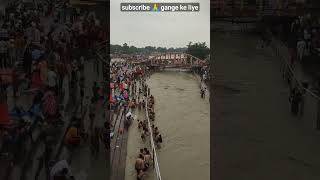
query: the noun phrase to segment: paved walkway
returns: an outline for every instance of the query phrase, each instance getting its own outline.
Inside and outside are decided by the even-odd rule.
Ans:
[[[123,108],[120,108],[119,112],[110,117],[114,120],[111,122],[114,128],[113,130],[114,134],[111,140],[110,147],[111,153],[110,151],[111,163],[110,161],[111,167],[111,175],[110,179],[113,180],[124,179],[125,175],[126,160],[127,152],[128,131],[126,130],[121,131],[120,129],[124,129],[124,121],[126,112],[125,112]]]
[[[146,118],[146,113],[145,108],[143,108],[139,109],[137,106],[132,112],[133,114],[136,118],[132,123],[130,128],[128,132],[127,153],[126,158],[125,177],[124,180],[135,180],[137,175],[137,173],[135,169],[135,165],[136,159],[139,154],[139,150],[143,148],[147,148],[152,153],[151,146],[150,138],[151,137],[147,136],[145,141],[141,140],[142,129],[138,129],[138,121],[136,120],[144,121]],[[144,177],[145,180],[150,180],[155,178],[155,174],[154,167],[153,164],[146,172],[146,173]],[[139,94],[138,90],[135,95],[137,99],[141,99],[143,96],[141,93],[139,98],[138,98]],[[142,86],[140,86],[138,82],[137,85],[137,89]]]
[[[215,81],[211,88],[214,95],[214,99],[211,105],[213,116],[211,119],[212,129],[212,166],[213,171],[211,176],[215,179],[259,180],[282,179],[299,180],[303,179],[316,180],[320,178],[320,143],[319,145],[320,134],[313,129],[315,118],[306,112],[302,117],[295,117],[291,115],[288,99],[289,95],[288,87],[282,78],[279,59],[274,57],[271,49],[256,49],[258,38],[247,35],[243,35],[239,34],[226,36],[219,33],[212,33],[215,58],[214,64]],[[310,103],[305,110],[313,108]]]
[[[90,146],[90,138],[88,141],[71,153],[68,148],[64,146],[61,153],[59,159],[71,159],[71,169],[73,173],[77,180],[102,179],[106,177],[107,171],[106,172],[107,164],[107,154],[103,142],[100,141],[99,152],[97,158],[92,157]],[[94,81],[96,81],[100,78],[96,76],[93,67],[93,62],[89,61],[90,62],[86,62],[85,77],[86,77],[85,84],[86,84],[85,91],[85,97],[93,97],[91,86],[92,87]],[[107,109],[106,105],[102,105],[97,102],[95,114],[96,116],[94,124],[100,128],[103,128],[104,122],[106,121],[107,115],[106,109]],[[89,127],[89,112],[88,114],[89,109],[88,107],[90,103],[90,98],[84,100],[84,108],[82,112],[81,111],[77,112],[83,114],[83,119],[86,132],[90,133],[88,129]]]

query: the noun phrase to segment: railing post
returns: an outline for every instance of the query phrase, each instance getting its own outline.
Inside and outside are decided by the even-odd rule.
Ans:
[[[317,114],[316,129],[319,130],[320,130],[320,101],[318,98],[317,109]]]
[[[153,164],[154,168],[156,168],[155,165],[155,151],[156,150],[152,149],[153,155]]]

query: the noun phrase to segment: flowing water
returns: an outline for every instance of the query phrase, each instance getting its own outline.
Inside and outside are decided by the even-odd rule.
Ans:
[[[158,126],[163,138],[162,148],[157,152],[162,179],[165,180],[171,179],[190,180],[198,179],[205,180],[210,180],[210,107],[208,97],[201,99],[200,94],[199,82],[192,73],[180,72],[162,72],[153,74],[147,82],[151,90],[151,94],[155,97],[155,107],[156,117],[155,126]],[[133,133],[129,133],[128,152],[128,157],[132,156],[129,152],[135,152],[134,156],[136,156],[139,150],[137,145],[132,145],[141,143],[136,141],[140,137],[132,137]],[[130,162],[127,166],[134,166],[134,161],[132,158]],[[136,124],[131,129],[137,129]]]

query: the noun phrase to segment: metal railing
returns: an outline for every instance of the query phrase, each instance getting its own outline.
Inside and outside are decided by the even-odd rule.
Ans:
[[[302,100],[300,104],[299,113],[299,118],[304,120],[303,122],[305,127],[308,129],[312,128],[313,129],[320,129],[320,98],[316,93],[311,90],[310,89],[310,82],[301,82],[301,80],[298,76],[294,68],[289,61],[289,57],[288,57],[281,52],[281,48],[285,48],[284,49],[283,51],[287,50],[285,45],[286,44],[274,42],[277,41],[273,39],[270,44],[277,57],[282,61],[280,61],[281,65],[280,70],[282,72],[282,76],[283,78],[286,82],[289,87],[289,91],[295,88],[300,92],[302,93]],[[305,86],[305,83],[308,83],[308,86]]]
[[[320,100],[320,97],[314,92],[307,88],[303,86],[293,67],[289,62],[288,58],[284,57],[280,52],[280,47],[278,47],[279,45],[275,45],[277,46],[276,48],[273,43],[273,46],[271,46],[276,53],[277,56],[282,60],[282,64],[281,68],[284,73],[291,74],[293,82],[294,82],[299,89],[300,90],[305,91],[310,94],[310,95],[318,100]],[[285,44],[280,44],[283,46],[285,46]]]
[[[148,112],[147,108],[148,106],[148,100],[145,101],[145,105],[146,117],[148,122],[148,126],[150,134],[150,142],[153,156],[153,160],[155,173],[156,180],[161,180],[161,176],[160,171],[158,159],[157,157],[155,145],[153,137],[153,132],[152,130]],[[98,60],[102,62],[102,63],[106,63],[109,64],[110,62],[105,58],[108,58],[103,56],[104,52],[106,56],[108,56],[107,51],[108,53],[108,40],[97,45],[97,49],[96,53]],[[149,94],[147,94],[147,97],[149,97]]]
[[[153,158],[155,174],[156,180],[161,180],[161,176],[160,171],[159,164],[156,152],[156,150],[153,137],[153,133],[149,117],[148,110],[148,99],[149,95],[147,91],[147,98],[145,102],[145,106],[146,116],[148,122],[148,126],[150,134],[150,142],[153,154]]]

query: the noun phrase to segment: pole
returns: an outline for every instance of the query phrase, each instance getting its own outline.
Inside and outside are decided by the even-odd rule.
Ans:
[[[318,100],[318,106],[317,104],[318,108],[317,115],[316,128],[318,130],[320,130],[320,100]]]

